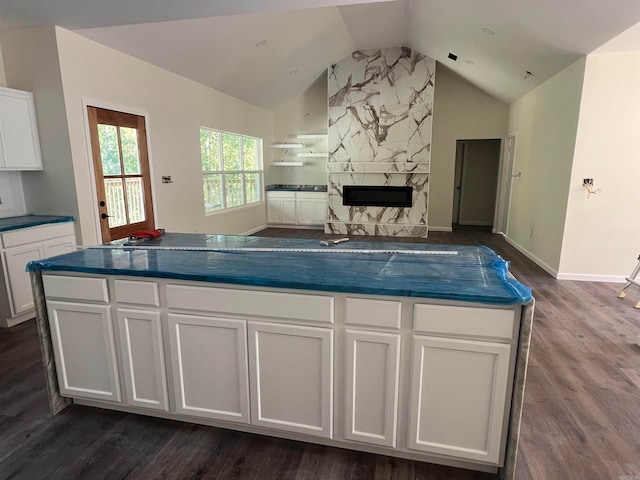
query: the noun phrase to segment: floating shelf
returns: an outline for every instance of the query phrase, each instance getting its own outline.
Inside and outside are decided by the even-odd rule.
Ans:
[[[296,136],[299,139],[322,139],[327,138],[328,134],[300,134]]]
[[[287,161],[283,161],[281,162],[272,162],[271,165],[274,166],[282,167],[287,166],[303,166],[305,162]]]
[[[297,157],[312,158],[323,158],[327,157],[328,153],[324,152],[315,153],[311,152],[306,152],[308,153],[297,153]]]
[[[293,148],[300,148],[304,147],[304,145],[300,143],[278,143],[276,144],[272,144],[271,147],[274,148],[280,148],[284,149]]]

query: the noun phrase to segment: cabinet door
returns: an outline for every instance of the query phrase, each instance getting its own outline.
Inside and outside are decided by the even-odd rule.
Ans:
[[[36,243],[25,246],[7,249],[4,253],[4,258],[10,293],[11,303],[14,315],[24,312],[34,308],[33,297],[29,272],[24,271],[26,266],[30,261],[43,258],[43,253],[41,245]]]
[[[30,93],[7,89],[0,89],[0,168],[7,170],[27,170],[42,169],[42,163],[32,96]]]
[[[249,405],[248,386],[246,321],[175,314],[168,314],[168,321],[171,346],[171,358],[178,413],[244,423],[249,423]]]
[[[477,341],[414,336],[412,368],[412,387],[409,426],[409,448],[437,454],[443,454],[464,459],[478,460],[496,465],[503,463],[503,430],[505,411],[509,406],[507,399],[510,351],[511,345]]]
[[[168,411],[166,376],[164,358],[164,354],[160,318],[160,312],[135,310],[131,309],[118,309],[118,317],[120,337],[120,349],[123,360],[123,366],[127,404],[142,407]]]
[[[120,402],[119,382],[117,372],[113,327],[109,305],[94,305],[66,302],[48,301],[47,306],[59,386],[61,394],[66,396],[115,401]]]
[[[303,225],[310,224],[314,224],[314,200],[301,198],[297,200],[297,206],[298,224]]]
[[[251,401],[252,423],[256,425],[328,438],[332,438],[332,423],[333,331],[329,329],[298,326],[249,322],[249,347],[251,370]]]
[[[46,241],[43,243],[44,253],[44,257],[46,258],[64,254],[72,252],[75,244],[75,236],[66,236],[64,237],[58,238]]]
[[[296,203],[295,192],[279,192],[275,193],[267,192],[267,206],[268,222],[278,224],[296,224],[297,222]]]
[[[400,335],[383,333],[347,330],[346,381],[346,395],[345,438],[356,441],[392,447],[396,447],[396,433],[398,398],[399,355]]]
[[[313,202],[313,210],[312,223],[317,224],[324,224],[326,220],[327,208],[327,202],[324,198],[320,200],[316,199]]]

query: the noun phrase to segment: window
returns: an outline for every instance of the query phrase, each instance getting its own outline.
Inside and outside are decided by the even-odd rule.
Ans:
[[[260,202],[262,198],[262,139],[227,133],[201,127],[200,132],[201,160],[202,164],[205,214],[229,208]]]

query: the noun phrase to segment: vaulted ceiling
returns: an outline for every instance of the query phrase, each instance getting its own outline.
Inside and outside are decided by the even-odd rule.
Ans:
[[[633,0],[402,0],[387,1],[355,0],[111,0],[100,2],[81,0],[0,0],[0,28],[28,25],[56,24],[99,42],[259,106],[272,108],[303,92],[332,64],[356,50],[397,46],[407,46],[428,55],[496,98],[508,103],[520,97],[582,56],[588,54],[640,21],[640,2]],[[449,52],[457,55],[457,62],[448,58]]]

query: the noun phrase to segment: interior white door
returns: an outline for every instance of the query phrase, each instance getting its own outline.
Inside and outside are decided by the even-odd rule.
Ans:
[[[332,433],[333,395],[332,391],[333,379],[333,331],[330,329],[290,325],[249,322],[249,350],[251,369],[251,407],[252,423],[260,426],[330,438]]]
[[[115,351],[114,333],[109,305],[93,305],[69,302],[47,301],[47,307],[60,391],[63,396],[79,397],[120,402],[120,394]]]
[[[397,409],[398,405],[398,382],[400,354],[400,335],[386,333],[346,330],[347,343],[346,358],[346,396],[345,437],[351,440],[396,448]]]
[[[123,359],[123,367],[127,400],[129,405],[168,411],[167,389],[163,344],[159,311],[145,311],[130,309],[118,309],[118,316],[121,354]]]
[[[248,386],[246,321],[210,317],[174,314],[168,314],[169,335],[171,346],[171,357],[177,412],[192,415],[249,424],[249,399]]]
[[[507,398],[510,351],[511,345],[488,342],[433,337],[413,336],[412,385],[409,422],[409,448],[426,452],[501,465],[503,461],[504,424],[508,407]]]

